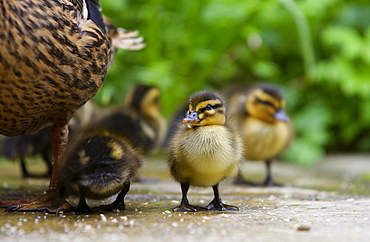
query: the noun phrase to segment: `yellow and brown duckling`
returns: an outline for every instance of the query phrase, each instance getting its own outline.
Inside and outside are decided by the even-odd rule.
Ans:
[[[99,208],[103,210],[110,210],[117,209],[121,210],[125,209],[124,199],[130,188],[130,180],[135,178],[142,163],[142,161],[127,140],[110,132],[106,129],[92,126],[83,131],[79,136],[72,148],[67,150],[67,155],[64,163],[59,172],[58,194],[61,200],[65,199],[71,196],[79,197],[79,202],[76,210],[89,211],[91,210],[86,202],[86,198],[91,199],[100,200],[108,198],[118,193],[118,195],[115,201],[108,205],[101,205]],[[69,207],[60,207],[58,211],[68,211]]]
[[[116,110],[101,119],[97,124],[106,127],[111,131],[129,140],[135,149],[144,154],[154,151],[162,146],[166,130],[166,122],[160,112],[160,90],[153,85],[139,84],[132,87],[126,96],[124,107]]]
[[[239,93],[230,98],[230,114],[239,125],[240,130],[244,145],[245,153],[245,160],[260,160],[265,161],[267,169],[267,176],[263,183],[255,183],[244,181],[240,172],[235,182],[238,184],[249,184],[269,186],[278,185],[273,179],[271,169],[271,164],[274,158],[280,155],[290,144],[293,137],[293,131],[291,122],[284,110],[285,106],[285,102],[281,91],[275,86],[267,84],[263,84],[244,92]]]
[[[48,189],[45,194],[36,198],[0,202],[0,207],[5,207],[9,211],[50,211],[50,206],[55,205],[56,197],[57,174],[68,142],[68,123],[74,113],[96,94],[102,85],[116,48],[133,49],[143,49],[142,39],[133,37],[122,30],[111,31],[111,24],[107,27],[100,10],[100,0],[8,0],[0,2],[0,99],[0,134],[8,136],[17,136],[31,133],[52,125],[51,138],[53,150],[54,166]]]
[[[207,91],[195,92],[190,98],[187,115],[183,120],[186,125],[179,128],[173,136],[168,145],[168,162],[171,174],[175,180],[181,184],[182,194],[182,199],[180,205],[174,208],[173,211],[190,211],[215,210],[238,210],[237,207],[222,203],[218,187],[220,182],[226,178],[237,174],[239,162],[242,157],[242,145],[240,139],[234,132],[227,122],[225,103],[218,93]],[[190,205],[187,197],[187,193],[190,186],[203,187],[207,187],[212,186],[214,193],[214,198],[208,206],[204,207],[194,206]]]

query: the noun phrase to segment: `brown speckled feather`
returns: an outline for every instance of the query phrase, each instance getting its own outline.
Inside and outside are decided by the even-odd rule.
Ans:
[[[58,173],[68,141],[68,128],[67,124],[75,111],[81,107],[91,98],[95,95],[102,85],[115,48],[122,48],[135,50],[143,48],[142,38],[136,38],[137,31],[128,33],[118,28],[115,36],[110,37],[101,14],[98,0],[0,0],[0,134],[11,136],[23,135],[53,124],[51,138],[54,166],[48,189],[45,194],[35,198],[4,201],[0,201],[0,206],[8,211],[39,211],[58,212],[70,206],[56,197],[55,193],[58,182]]]
[[[110,55],[110,43],[108,38],[92,20],[83,20],[79,9],[81,1],[55,0],[26,0],[22,1],[8,0],[0,2],[0,133],[9,136],[20,135],[34,131],[51,124],[64,125],[69,121],[75,111],[79,108],[97,92],[103,83],[108,66]]]
[[[83,4],[84,0],[69,0],[77,9],[79,11],[82,13],[83,9]]]

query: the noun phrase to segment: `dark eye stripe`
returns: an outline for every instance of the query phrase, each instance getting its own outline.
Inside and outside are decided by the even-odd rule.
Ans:
[[[212,106],[213,105],[208,104],[207,106],[203,108],[198,110],[198,114],[202,113],[207,110],[216,109],[222,107],[222,106],[221,104],[217,104]],[[210,106],[211,108],[208,107]]]
[[[256,97],[256,101],[259,103],[273,107],[275,106],[271,103],[272,102],[262,100]]]

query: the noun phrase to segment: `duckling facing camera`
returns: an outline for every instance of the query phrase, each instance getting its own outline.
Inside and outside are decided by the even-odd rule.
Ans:
[[[263,84],[243,92],[235,93],[230,99],[230,115],[232,115],[239,126],[244,145],[245,153],[245,159],[253,161],[265,161],[267,170],[267,175],[265,180],[261,183],[255,183],[244,180],[240,171],[235,182],[237,184],[248,184],[268,186],[279,185],[278,183],[274,182],[271,170],[271,164],[274,158],[280,155],[289,145],[293,137],[293,128],[289,118],[285,112],[285,102],[281,91],[275,86],[267,84]]]
[[[175,133],[172,137],[167,148],[168,154],[168,162],[171,174],[175,180],[181,184],[182,194],[182,199],[180,205],[174,208],[173,211],[191,211],[193,212],[207,210],[239,210],[236,206],[227,205],[222,202],[219,192],[219,183],[226,178],[237,174],[239,161],[242,157],[242,146],[240,138],[236,135],[231,127],[227,124],[226,110],[224,102],[220,95],[214,92],[206,91],[201,91],[194,94],[190,97],[187,115],[183,120],[184,125],[176,129]],[[214,193],[214,199],[210,202],[208,206],[204,207],[190,205],[187,197],[187,193],[190,186],[203,187],[207,187],[212,186]]]
[[[125,209],[124,199],[130,188],[130,180],[134,178],[142,164],[142,160],[138,156],[136,152],[126,140],[121,137],[116,135],[101,127],[90,127],[81,133],[76,142],[70,150],[67,150],[67,155],[59,174],[59,181],[57,190],[61,200],[73,196],[79,197],[79,202],[76,209],[83,211],[91,211],[90,207],[86,204],[86,198],[103,200],[118,193],[116,200],[112,203],[108,205],[101,205],[99,208],[103,210],[110,210],[117,209],[121,210]],[[63,207],[58,211],[63,211]]]

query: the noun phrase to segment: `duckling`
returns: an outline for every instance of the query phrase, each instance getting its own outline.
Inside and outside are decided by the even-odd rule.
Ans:
[[[267,84],[263,84],[246,91],[235,94],[230,99],[230,114],[234,117],[236,122],[240,125],[240,129],[245,151],[245,160],[260,160],[265,161],[267,170],[267,176],[263,183],[253,183],[244,181],[240,171],[235,182],[237,184],[251,184],[268,186],[279,185],[273,179],[271,169],[271,164],[274,158],[278,156],[288,147],[291,142],[293,135],[292,123],[284,110],[285,106],[285,102],[281,91],[275,86]]]
[[[48,189],[44,195],[34,198],[0,202],[0,207],[5,207],[9,211],[49,211],[50,205],[55,205],[56,199],[57,172],[62,161],[68,141],[68,123],[74,113],[96,94],[102,85],[116,48],[121,48],[135,50],[143,48],[142,38],[136,38],[120,29],[113,33],[108,29],[101,13],[99,0],[9,0],[0,2],[0,109],[0,134],[8,136],[17,136],[31,133],[52,125],[51,136],[54,166]]]
[[[117,109],[101,119],[97,124],[107,127],[110,131],[128,139],[135,149],[142,154],[146,154],[157,150],[162,144],[164,140],[166,129],[166,122],[160,112],[160,93],[159,89],[153,86],[144,84],[138,84],[131,88],[126,96],[125,101],[124,108]]]
[[[79,197],[79,202],[76,209],[83,211],[91,211],[90,207],[86,204],[86,198],[95,199],[105,199],[118,193],[118,195],[115,201],[108,205],[101,205],[99,208],[103,210],[110,210],[117,209],[121,210],[125,209],[124,199],[130,188],[130,180],[134,178],[142,164],[142,160],[138,156],[127,140],[109,131],[105,128],[91,126],[80,133],[74,145],[67,152],[66,158],[59,172],[59,182],[57,191],[61,201],[71,196],[75,196]],[[68,211],[70,208],[61,206],[57,212]]]
[[[187,115],[182,122],[187,125],[178,128],[169,143],[168,150],[168,163],[171,174],[175,180],[181,184],[182,194],[182,199],[180,205],[174,208],[173,211],[194,211],[192,212],[207,210],[238,210],[237,207],[222,203],[218,187],[220,182],[228,177],[236,175],[239,162],[242,157],[242,147],[241,140],[227,123],[226,109],[222,97],[217,93],[209,91],[202,91],[194,93],[190,98]],[[187,197],[187,193],[190,186],[203,187],[212,186],[214,193],[214,198],[207,207],[202,207],[190,205]]]

